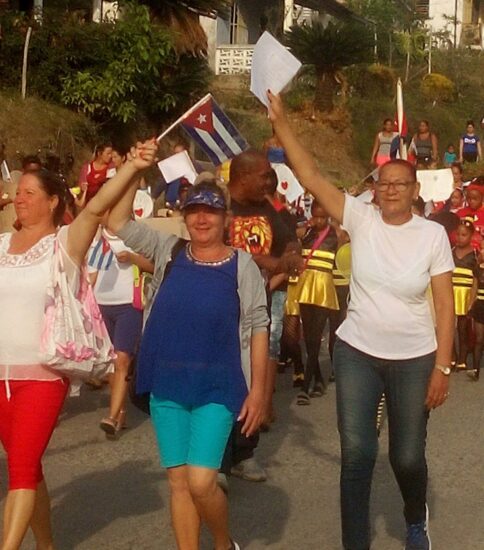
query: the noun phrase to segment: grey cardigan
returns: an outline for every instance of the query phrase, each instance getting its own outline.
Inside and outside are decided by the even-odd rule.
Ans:
[[[268,331],[269,321],[267,305],[267,297],[263,278],[251,255],[241,250],[236,249],[238,257],[238,291],[240,306],[239,333],[242,368],[248,389],[251,389],[251,338],[253,334]],[[148,317],[160,284],[163,279],[166,266],[171,259],[171,254],[173,247],[178,240],[177,236],[163,233],[138,222],[129,221],[117,234],[127,246],[154,263],[154,272],[152,281],[147,291],[147,304],[144,311],[144,324]]]

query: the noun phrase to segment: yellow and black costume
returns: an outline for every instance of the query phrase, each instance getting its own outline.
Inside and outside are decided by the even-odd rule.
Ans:
[[[477,280],[477,292],[476,299],[469,312],[470,317],[472,317],[475,321],[479,323],[484,324],[484,264],[478,264],[474,270],[474,274]]]
[[[326,228],[321,231],[310,228],[302,239],[302,254],[305,264],[296,284],[295,297],[298,302],[307,352],[307,359],[303,389],[302,393],[298,395],[298,404],[309,404],[308,396],[311,383],[314,378],[314,385],[311,395],[316,396],[321,395],[324,391],[324,383],[319,364],[319,352],[324,328],[331,312],[339,309],[339,304],[333,277],[333,271],[335,267],[335,258],[337,247],[337,237],[333,228]]]
[[[337,244],[336,234],[331,228],[326,237],[315,251],[313,247],[321,233],[310,228],[302,240],[302,255],[304,262],[304,270],[298,278],[296,287],[297,287],[294,298],[300,304],[307,304],[327,308],[333,310],[339,310],[339,305],[333,275],[335,267],[335,259]]]
[[[455,267],[452,277],[453,290],[454,294],[455,314],[457,316],[467,316],[471,303],[471,296],[474,279],[474,273],[477,263],[476,255],[474,251],[467,254],[462,258],[458,258],[456,254],[456,250],[454,247],[453,252],[453,256]]]

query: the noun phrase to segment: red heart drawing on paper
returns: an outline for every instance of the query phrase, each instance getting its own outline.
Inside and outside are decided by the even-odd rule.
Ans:
[[[289,185],[287,181],[282,181],[281,184],[282,189],[287,190]]]
[[[139,217],[142,217],[143,213],[143,208],[139,208],[134,210],[135,215]]]

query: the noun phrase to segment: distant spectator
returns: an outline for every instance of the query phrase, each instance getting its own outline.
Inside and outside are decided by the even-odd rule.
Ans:
[[[475,126],[473,121],[469,120],[467,123],[466,132],[460,139],[460,147],[459,151],[460,157],[460,162],[464,162],[475,163],[482,159],[482,150],[479,136],[475,132]]]
[[[426,120],[422,120],[419,124],[417,133],[413,137],[411,147],[415,152],[417,168],[422,169],[428,168],[432,169],[436,167],[438,156],[438,141],[436,135],[431,132],[429,122]]]
[[[87,182],[86,204],[96,194],[109,177],[108,171],[111,167],[113,149],[111,143],[105,142],[95,147],[93,162],[87,163],[82,167],[80,176],[79,177],[78,185],[82,188],[83,184]]]
[[[453,163],[457,161],[457,155],[455,151],[455,148],[453,144],[449,144],[445,153],[444,154],[444,166],[446,167],[450,167]]]
[[[392,142],[399,133],[394,131],[394,121],[390,118],[384,119],[382,130],[376,135],[370,163],[377,166],[383,165],[391,159],[391,150]]]

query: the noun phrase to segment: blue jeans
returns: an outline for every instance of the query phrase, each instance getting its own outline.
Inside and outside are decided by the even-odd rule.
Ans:
[[[336,381],[338,423],[342,456],[340,485],[341,497],[341,513],[343,545],[346,550],[361,550],[370,548],[370,533],[369,506],[372,475],[378,449],[376,423],[377,409],[381,396],[385,392],[388,414],[389,438],[389,453],[390,461],[404,501],[404,513],[407,523],[417,523],[425,519],[425,512],[427,481],[427,468],[425,453],[428,413],[425,406],[428,381],[435,363],[435,353],[406,360],[385,360],[367,355],[339,339],[335,343],[333,359]]]

